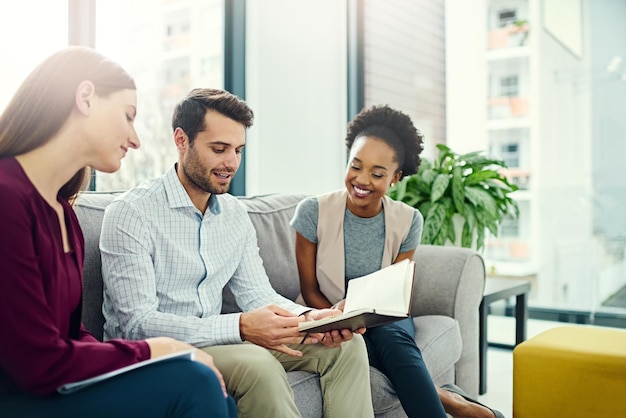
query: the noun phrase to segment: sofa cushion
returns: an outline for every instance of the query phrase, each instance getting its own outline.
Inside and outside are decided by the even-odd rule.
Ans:
[[[298,274],[294,251],[285,250],[295,248],[295,232],[289,224],[297,205],[306,195],[282,194],[238,198],[245,205],[257,234],[259,252],[272,285],[281,294],[293,300],[299,295]],[[101,264],[98,247],[102,218],[106,207],[118,194],[90,192],[81,194],[74,206],[85,236],[86,254],[84,270],[83,321],[87,329],[101,340],[103,327]],[[429,315],[414,318],[416,326],[416,343],[421,349],[424,359],[433,378],[438,385],[455,381],[455,364],[461,357],[462,341],[459,323],[456,319],[443,315]],[[297,406],[305,418],[321,417],[322,412],[319,376],[307,372],[297,371],[286,374],[293,390]],[[384,375],[374,368],[370,368],[372,394],[377,417],[392,418],[406,417],[389,381]],[[224,312],[239,311],[230,290],[224,289]],[[431,297],[442,292],[438,290],[431,294],[422,296],[418,311],[431,302]],[[426,291],[416,286],[417,293]]]
[[[287,373],[287,379],[293,391],[295,402],[303,418],[310,417],[322,418],[322,411],[320,407],[320,400],[322,397],[321,385],[317,374],[304,371],[291,371]]]
[[[447,373],[460,358],[462,353],[462,343],[461,334],[458,322],[454,319],[447,316],[439,315],[427,315],[413,318],[416,329],[416,344],[420,348],[424,360],[434,381],[446,380],[444,374]]]
[[[285,194],[272,194],[249,197],[237,197],[245,206],[256,231],[260,256],[263,260],[263,264],[273,287],[278,293],[292,300],[296,299],[300,292],[297,266],[295,256],[295,231],[289,224],[297,205],[307,195]],[[227,313],[240,311],[230,291],[227,287],[224,292],[223,312]]]
[[[102,220],[106,206],[115,198],[115,194],[90,192],[81,194],[74,205],[74,209],[78,216],[85,240],[85,251],[82,318],[85,328],[102,341],[104,320],[102,312],[103,294],[103,286],[101,276],[101,260],[99,248],[99,242]]]

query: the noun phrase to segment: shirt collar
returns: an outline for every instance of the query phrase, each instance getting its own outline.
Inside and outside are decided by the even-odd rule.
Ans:
[[[182,208],[189,207],[196,209],[178,177],[176,170],[176,164],[174,164],[163,176],[165,191],[168,198],[170,208]],[[208,208],[211,213],[218,216],[221,212],[219,201],[215,194],[211,194],[208,203]]]

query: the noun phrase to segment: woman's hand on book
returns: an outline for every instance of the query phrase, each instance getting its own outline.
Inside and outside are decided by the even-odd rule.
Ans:
[[[334,330],[323,333],[311,333],[311,335],[328,348],[338,347],[343,342],[351,340],[354,333],[361,334],[365,333],[365,328],[362,328],[353,332],[349,329]],[[335,317],[340,316],[344,313],[337,306],[343,307],[343,301],[330,308],[317,309],[307,312],[308,315],[307,320],[317,320],[329,317]]]
[[[331,307],[331,309],[338,309],[343,312],[345,304],[345,299],[343,299],[341,300]]]

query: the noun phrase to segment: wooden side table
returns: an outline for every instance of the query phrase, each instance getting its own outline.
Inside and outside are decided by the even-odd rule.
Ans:
[[[487,349],[488,345],[487,332],[487,326],[488,306],[495,301],[516,297],[515,315],[516,327],[515,345],[497,344],[498,347],[513,348],[518,344],[526,340],[527,332],[528,306],[527,307],[528,296],[531,286],[530,281],[517,279],[486,278],[484,294],[479,309],[479,379],[479,395],[485,394],[487,390]]]

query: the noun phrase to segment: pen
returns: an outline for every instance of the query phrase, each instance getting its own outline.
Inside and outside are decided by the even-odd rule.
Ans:
[[[304,343],[306,339],[310,334],[307,332],[304,337],[301,341],[300,344],[304,344]],[[324,335],[321,340],[322,341],[324,341],[325,337],[325,335]]]

